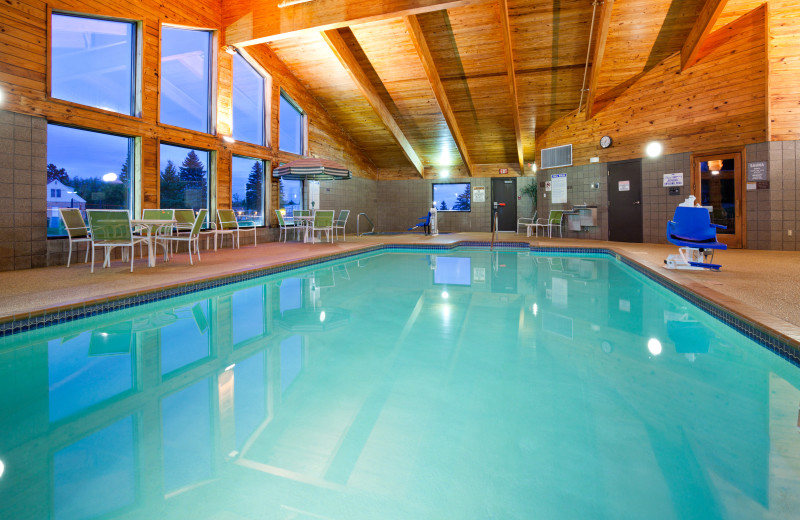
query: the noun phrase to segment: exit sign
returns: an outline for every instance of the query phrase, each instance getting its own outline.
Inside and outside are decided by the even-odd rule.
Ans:
[[[508,169],[506,168],[500,168],[499,170],[499,174],[506,174],[508,173]]]

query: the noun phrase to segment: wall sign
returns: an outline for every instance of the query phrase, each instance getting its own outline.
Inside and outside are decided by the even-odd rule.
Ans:
[[[499,170],[499,174],[508,174],[508,168],[500,168]]]
[[[551,203],[567,203],[567,174],[555,174],[551,175],[552,198]]]
[[[546,181],[541,184],[543,184],[546,191],[548,192],[552,191],[552,185],[551,181]]]
[[[756,162],[747,162],[747,181],[768,181],[768,176],[767,161],[758,161]]]
[[[473,186],[473,197],[472,202],[485,202],[485,186]]]
[[[683,186],[683,171],[678,173],[671,173],[663,175],[663,187],[679,186]]]
[[[623,191],[630,191],[630,183],[629,179],[624,181],[619,181],[618,184],[618,191],[622,192]]]

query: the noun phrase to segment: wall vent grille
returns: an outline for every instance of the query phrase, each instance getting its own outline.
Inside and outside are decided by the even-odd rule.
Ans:
[[[541,165],[542,169],[570,166],[572,165],[572,144],[543,149],[541,151]]]

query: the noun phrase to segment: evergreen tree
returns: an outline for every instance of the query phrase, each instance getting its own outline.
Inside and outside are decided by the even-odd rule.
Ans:
[[[184,197],[188,204],[194,209],[199,209],[207,206],[208,196],[205,165],[199,159],[194,150],[190,150],[179,169],[179,177],[183,185]]]
[[[129,161],[130,157],[128,155],[128,159],[122,165],[120,171],[119,178],[118,176],[119,181],[126,185],[129,183]]]
[[[470,190],[470,186],[471,185],[467,184],[464,191],[459,195],[457,197],[452,209],[458,211],[470,211],[470,196],[471,198]]]
[[[67,186],[69,182],[69,176],[64,168],[57,168],[57,166],[50,162],[47,167],[47,183],[57,180],[61,182]]]
[[[183,192],[184,184],[180,178],[173,162],[169,159],[166,166],[161,173],[160,182],[160,207],[166,209],[179,209],[184,208],[184,203]]]
[[[279,184],[279,207],[284,208],[282,207],[286,207],[289,203],[285,196],[285,184],[283,179],[280,179]]]
[[[246,184],[245,207],[248,210],[258,212],[262,209],[263,179],[263,170],[261,161],[256,161],[253,165]]]
[[[440,205],[439,210],[441,211],[445,211],[449,209],[447,205],[446,201],[443,200]]]

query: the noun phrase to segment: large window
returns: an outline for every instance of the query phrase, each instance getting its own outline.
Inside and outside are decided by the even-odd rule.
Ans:
[[[304,142],[304,113],[299,108],[288,96],[285,92],[281,91],[280,102],[279,124],[280,128],[279,139],[279,150],[302,155],[304,152],[303,148]]]
[[[133,138],[49,124],[47,134],[47,216],[48,236],[66,236],[66,231],[60,221],[58,207],[80,208],[85,215],[85,209],[128,209],[132,208],[133,178]]]
[[[135,90],[136,68],[135,64],[136,34],[136,25],[130,22],[116,21],[53,13],[51,27],[51,93],[53,97],[124,114],[135,115]]]
[[[210,156],[210,152],[204,150],[187,148],[165,144],[161,144],[160,153],[161,172],[160,177],[160,209],[192,209],[196,211],[202,208],[209,208],[209,187],[208,167]]]
[[[265,78],[249,63],[238,53],[233,57],[233,92],[232,96],[233,118],[233,139],[261,145],[265,145]]]
[[[471,187],[470,183],[453,183],[443,184],[433,183],[433,205],[439,211],[460,211],[467,212],[471,211]]]
[[[161,45],[161,82],[160,121],[164,123],[202,132],[209,132],[211,127],[211,84],[210,79],[211,33],[207,31],[184,29],[163,26]]]
[[[232,161],[232,180],[231,184],[232,200],[232,208],[240,221],[251,221],[257,226],[264,226],[265,174],[264,161],[245,157],[233,156]]]
[[[280,207],[286,210],[286,216],[292,216],[294,211],[298,209],[302,209],[303,203],[303,182],[299,180],[280,179],[280,192],[279,196]]]

